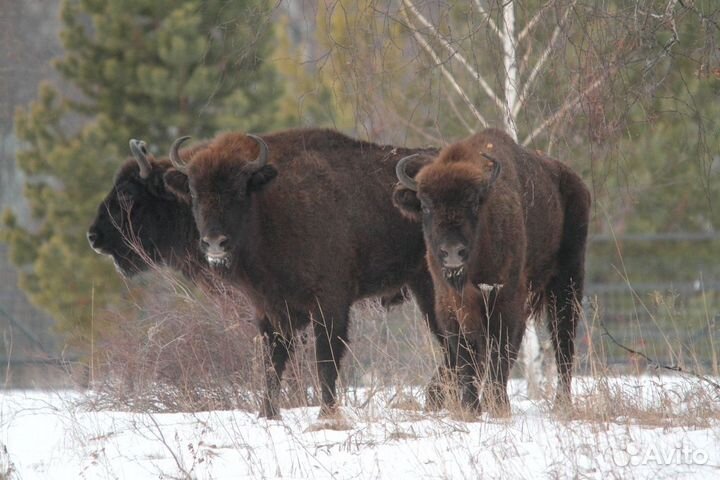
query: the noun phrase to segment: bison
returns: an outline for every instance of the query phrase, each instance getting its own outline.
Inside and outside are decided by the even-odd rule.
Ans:
[[[516,357],[525,329],[527,316],[547,313],[559,376],[555,407],[569,403],[575,338],[584,278],[584,261],[591,199],[589,191],[579,176],[559,161],[521,147],[503,131],[488,129],[444,148],[431,162],[426,160],[414,178],[406,170],[406,166],[421,159],[409,156],[398,162],[396,174],[400,182],[393,195],[393,202],[407,218],[422,224],[427,250],[427,260],[435,286],[436,318],[440,329],[447,338],[460,387],[462,406],[477,412],[486,406],[499,415],[509,414],[507,383],[510,369]],[[476,382],[486,384],[481,401]]]
[[[88,230],[87,237],[90,245],[97,253],[111,257],[118,272],[127,277],[146,271],[153,265],[165,265],[183,273],[188,279],[204,281],[209,280],[204,256],[198,247],[199,237],[190,208],[165,188],[163,174],[173,167],[168,159],[157,160],[148,152],[144,141],[130,140],[130,147],[134,158],[126,161],[116,173],[113,187],[98,207],[96,216]],[[184,149],[179,155],[188,156],[203,148],[203,143],[189,149]]]
[[[261,411],[262,416],[276,417],[275,397],[278,383],[293,346],[294,333],[312,322],[322,403],[320,417],[330,415],[336,407],[336,381],[340,363],[348,343],[348,316],[351,305],[359,299],[395,292],[404,285],[412,291],[433,332],[437,332],[434,316],[432,279],[425,263],[425,247],[421,228],[401,215],[391,204],[397,160],[413,153],[434,154],[436,150],[398,148],[356,140],[330,129],[298,129],[258,136],[235,133],[221,135],[193,155],[185,165],[176,151],[188,137],[179,138],[173,145],[169,156],[177,168],[164,173],[166,185],[180,200],[191,204],[200,236],[201,248],[210,264],[225,277],[238,282],[254,304],[270,353],[266,392]],[[431,404],[438,401],[439,389],[431,384]]]

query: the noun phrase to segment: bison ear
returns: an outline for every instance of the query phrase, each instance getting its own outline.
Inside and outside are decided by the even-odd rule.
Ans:
[[[276,168],[270,164],[266,164],[256,171],[252,173],[248,181],[247,190],[249,192],[255,192],[260,190],[277,176],[278,172]]]
[[[399,209],[402,214],[409,219],[416,222],[420,222],[422,209],[421,203],[417,196],[417,192],[402,186],[397,186],[393,193],[392,200],[395,207]]]
[[[188,180],[187,175],[174,168],[170,168],[164,173],[163,178],[166,188],[168,191],[187,203],[191,203],[191,199]]]

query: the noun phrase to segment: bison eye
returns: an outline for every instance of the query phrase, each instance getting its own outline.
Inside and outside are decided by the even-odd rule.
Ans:
[[[421,208],[423,213],[426,214],[430,214],[430,208],[427,204],[423,203],[421,203]]]

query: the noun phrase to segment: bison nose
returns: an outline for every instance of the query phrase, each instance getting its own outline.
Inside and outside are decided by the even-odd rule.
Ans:
[[[457,243],[452,245],[444,244],[439,247],[439,254],[443,264],[446,268],[457,268],[463,266],[467,260],[468,256],[467,248],[463,244]]]
[[[223,235],[206,235],[201,240],[203,249],[210,255],[223,255],[226,253],[226,249],[228,245],[228,240],[227,236]]]

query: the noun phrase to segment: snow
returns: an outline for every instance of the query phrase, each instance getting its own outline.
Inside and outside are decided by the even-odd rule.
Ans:
[[[260,420],[255,412],[219,411],[192,413],[151,413],[88,410],[85,392],[5,391],[0,394],[0,478],[21,479],[187,478],[208,479],[265,478],[305,479],[326,478],[390,478],[394,479],[443,478],[720,478],[720,419],[716,413],[698,412],[699,421],[692,421],[694,404],[688,401],[689,392],[697,392],[698,382],[677,377],[614,377],[609,383],[652,411],[674,411],[674,420],[668,423],[657,417],[649,421],[621,412],[609,422],[581,416],[563,418],[553,414],[545,402],[528,400],[523,381],[511,382],[512,418],[501,420],[484,415],[472,422],[458,420],[447,411],[435,413],[395,408],[399,392],[385,391],[354,408],[346,397],[343,408],[343,422],[318,423],[318,407],[283,409],[282,420]],[[575,380],[576,405],[593,396],[598,382],[587,377]],[[671,405],[663,404],[669,397],[678,399]],[[416,389],[400,393],[411,396]]]

